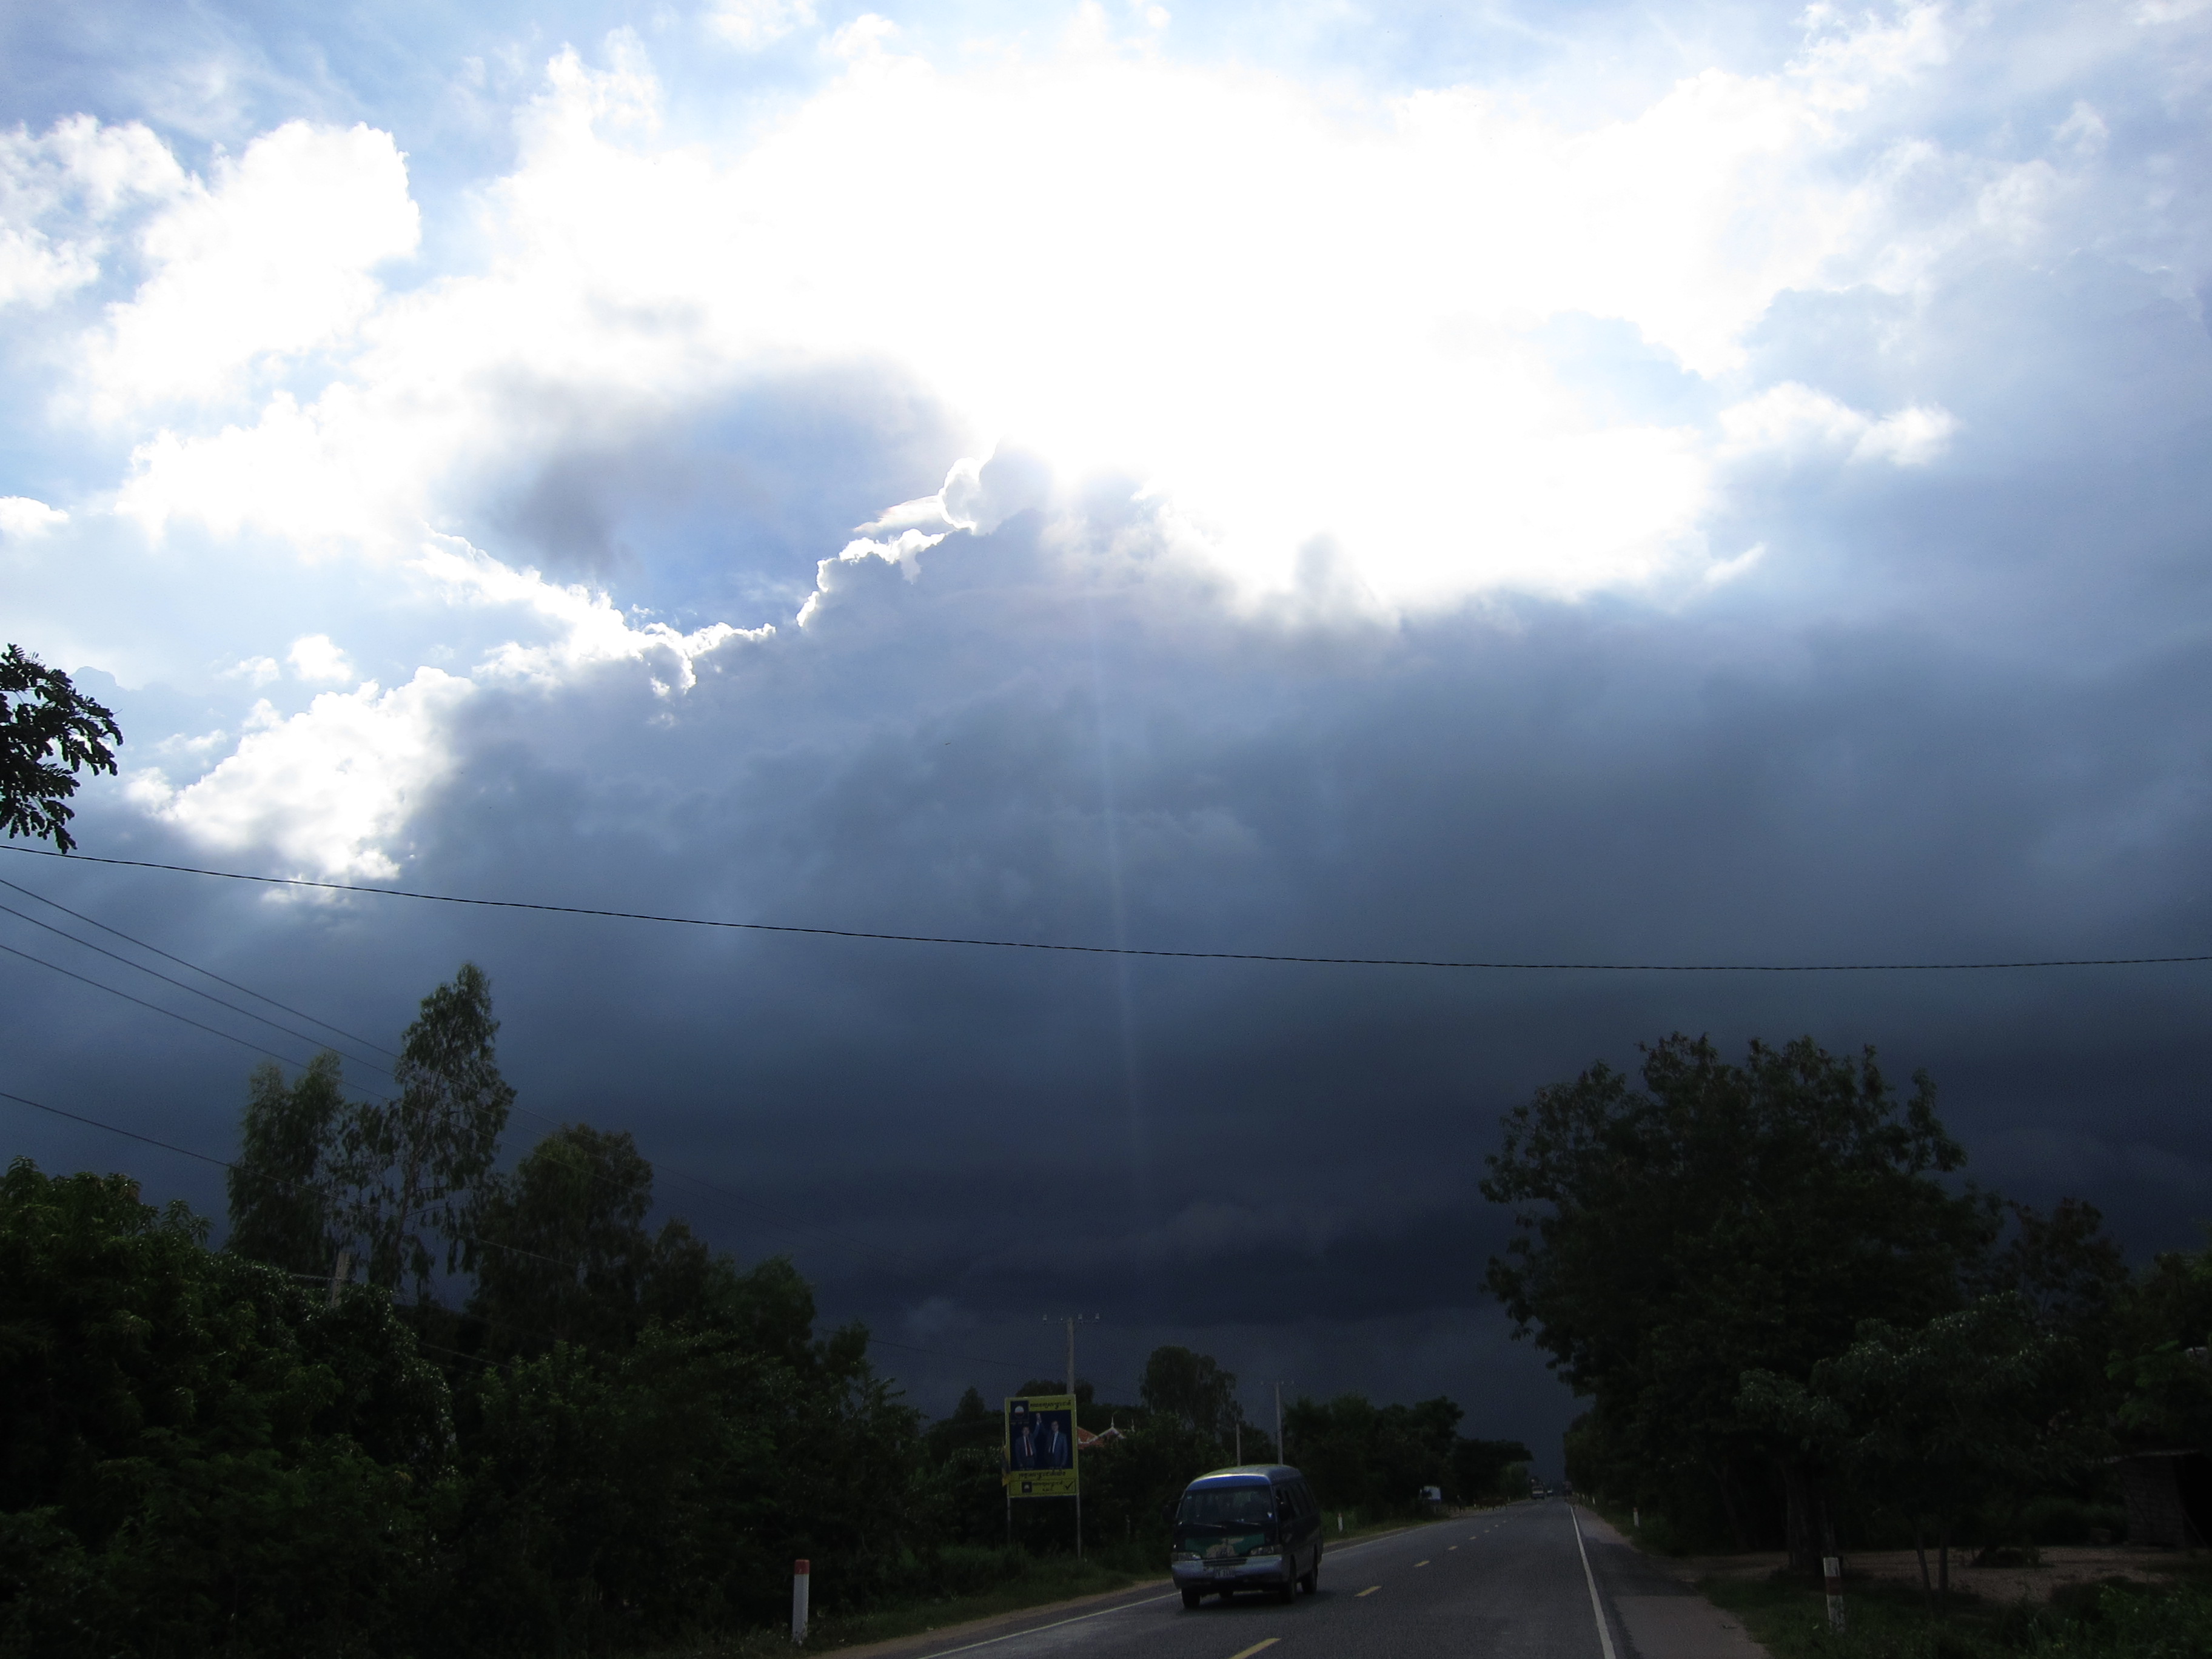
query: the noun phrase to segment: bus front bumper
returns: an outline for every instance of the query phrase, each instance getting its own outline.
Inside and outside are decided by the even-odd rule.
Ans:
[[[1171,1575],[1178,1589],[1276,1589],[1295,1579],[1293,1559],[1289,1555],[1279,1553],[1217,1559],[1179,1560],[1171,1563]]]

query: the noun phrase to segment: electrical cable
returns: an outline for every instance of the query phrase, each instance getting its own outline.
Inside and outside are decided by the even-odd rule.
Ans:
[[[325,1048],[331,1047],[327,1042],[307,1033],[299,1031],[168,975],[92,943],[3,903],[0,903],[0,913],[15,916],[42,929],[187,993],[202,998],[249,1019],[252,1019],[295,1038]],[[392,1076],[391,1067],[348,1054],[343,1057],[366,1067]],[[13,887],[15,884],[0,884]]]
[[[643,1160],[656,1176],[685,1182],[700,1188],[708,1194],[751,1208],[787,1229],[811,1237],[821,1242],[838,1245],[848,1249],[875,1255],[884,1261],[902,1267],[919,1266],[913,1259],[854,1240],[847,1239],[802,1223],[769,1209],[754,1200],[681,1170],[663,1168],[648,1158]],[[179,965],[196,972],[206,973],[208,977],[216,979],[246,995],[270,1003],[312,1023],[350,1037],[355,1042],[385,1053],[392,1052],[345,1032],[342,1030],[305,1012],[291,1008],[247,988],[215,975],[186,959],[149,945],[144,945],[143,942],[94,919],[46,899],[44,896],[22,888],[15,884],[0,879],[0,884],[41,902],[48,903],[89,926],[98,927],[151,951]],[[68,933],[5,905],[0,905],[0,912],[13,915],[80,945],[149,974],[164,981],[190,993],[205,997],[221,1006],[250,1018],[256,1018],[301,1040],[312,1042],[316,1040],[302,1033],[295,1031],[268,1020],[264,1017],[253,1014],[219,998],[215,998],[205,993],[137,963],[131,963],[126,959]],[[986,1364],[1023,1372],[1032,1372],[1035,1367],[1003,1360],[991,1359],[980,1357],[952,1354],[944,1351],[923,1348],[872,1337],[872,1341],[879,1341],[884,1346],[935,1357],[957,1359],[970,1364]],[[106,989],[159,1012],[170,1013],[172,1018],[185,1018],[171,1011],[159,1008],[157,1005],[143,1002],[112,988],[74,974],[56,965],[20,951],[14,953],[42,966],[46,966],[99,988]],[[551,1265],[576,1269],[580,1264],[563,1262],[514,1247],[456,1234],[452,1236],[465,1242],[481,1244],[486,1247],[513,1250],[524,1255],[532,1255]],[[561,1127],[557,1120],[526,1108],[517,1106],[512,1109],[516,1114],[556,1127]],[[129,1135],[131,1132],[97,1123],[92,1120],[78,1118],[75,1120],[89,1124],[93,1127],[106,1128],[116,1133]],[[183,1152],[184,1149],[173,1147],[168,1144],[141,1136],[133,1136],[151,1144],[172,1151]],[[210,1031],[216,1035],[228,1035],[216,1030],[213,1027],[199,1026],[198,1022],[186,1020],[185,1023],[193,1024],[203,1030]],[[599,1170],[586,1171],[596,1179],[604,1181],[607,1179]],[[185,1152],[183,1155],[203,1158],[206,1161],[222,1163],[221,1160],[204,1159],[206,1155]],[[280,1060],[284,1058],[265,1049],[256,1050]],[[388,1068],[378,1066],[373,1068],[390,1074]],[[231,1040],[243,1043],[246,1040],[233,1036]],[[372,1061],[356,1061],[361,1064],[372,1065]],[[44,1110],[58,1110],[55,1109],[40,1107]],[[12,1099],[21,1099],[11,1095],[4,1097]],[[35,1105],[37,1103],[26,1101],[21,1103]],[[58,1115],[69,1116],[72,1115],[64,1113]],[[222,1167],[230,1167],[226,1162]],[[0,949],[10,948],[0,945]],[[286,1062],[296,1065],[298,1062]]]
[[[94,864],[190,874],[262,884],[398,897],[446,904],[716,929],[904,943],[1178,960],[1246,962],[1307,965],[1534,972],[1674,973],[1825,973],[1939,972],[2154,965],[2212,963],[2212,953],[2162,956],[1911,963],[1741,963],[1547,962],[1345,957],[1243,951],[1209,951],[894,933],[705,918],[514,900],[482,898],[299,878],[283,878],[24,847],[0,846],[0,851]]]
[[[57,1108],[0,1089],[0,1097],[37,1110],[160,1148],[186,1158],[228,1170],[233,1165],[228,1161]]]
[[[241,1037],[207,1024],[56,964],[11,946],[0,943],[0,951],[108,993],[132,1003],[251,1049],[282,1063],[299,1067],[303,1063]]]
[[[364,1048],[395,1060],[400,1057],[397,1053],[322,1019],[234,981],[109,925],[59,903],[46,895],[0,878],[0,884],[39,902],[233,989],[331,1031]]]
[[[688,1185],[726,1201],[744,1206],[767,1219],[787,1233],[823,1243],[831,1244],[861,1255],[872,1256],[879,1261],[905,1269],[922,1266],[911,1258],[879,1247],[846,1238],[797,1219],[770,1206],[683,1170],[662,1168],[648,1158],[645,1160],[657,1176]],[[250,1042],[246,1039],[221,1031],[156,1005],[132,997],[129,994],[35,957],[5,945],[0,945],[0,951],[8,951],[28,961],[125,999],[182,1021],[197,1028],[227,1038],[283,1063],[297,1067],[301,1062]],[[301,1040],[313,1042],[318,1041],[304,1033],[295,1031],[268,1020],[266,1017],[255,1014],[137,963],[133,963],[99,947],[5,905],[0,905],[0,910],[16,916],[88,949],[93,950],[193,994],[203,996],[246,1018],[258,1020]],[[559,1120],[519,1105],[512,1109],[515,1114],[555,1127],[562,1127]],[[349,1054],[343,1057],[391,1076],[391,1069]],[[160,953],[193,971],[206,972],[195,963],[167,952]],[[288,1009],[300,1017],[336,1030],[339,1029],[304,1012]],[[233,985],[233,988],[265,1001],[275,1002],[246,987]],[[93,926],[106,927],[103,924],[74,911],[66,912]],[[20,891],[29,891],[11,883],[0,883]],[[118,930],[106,927],[106,931],[117,933],[118,937],[130,938]],[[604,1181],[606,1177],[593,1170],[593,1178]],[[390,1097],[380,1097],[382,1103],[392,1104]],[[41,895],[31,893],[31,896],[46,902]],[[363,1046],[374,1048],[378,1046],[364,1042]],[[56,908],[67,908],[58,905]]]

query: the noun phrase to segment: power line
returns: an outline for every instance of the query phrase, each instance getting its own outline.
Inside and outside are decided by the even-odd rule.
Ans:
[[[160,1148],[184,1157],[228,1170],[233,1166],[228,1161],[59,1109],[4,1091],[0,1091],[0,1097],[34,1109]]]
[[[903,1269],[926,1267],[913,1258],[884,1248],[849,1239],[802,1221],[763,1203],[680,1170],[663,1167],[648,1158],[645,1160],[656,1175],[690,1186],[707,1194],[743,1206],[797,1237],[834,1245]],[[306,1042],[318,1042],[318,1039],[281,1025],[261,1016],[117,955],[9,907],[0,904],[0,910],[27,921],[179,988]],[[11,951],[25,959],[168,1016],[241,1044],[295,1067],[300,1063],[237,1036],[205,1025],[109,986],[21,951]],[[145,947],[192,971],[202,973],[244,994],[282,1008],[316,1024],[322,1025],[368,1048],[387,1054],[392,1053],[302,1011],[293,1009],[248,988],[221,978],[187,959],[149,945]],[[59,909],[82,921],[136,944],[144,944],[88,916],[60,905],[32,890],[0,879],[0,884]],[[561,1127],[559,1120],[518,1104],[512,1109],[516,1115],[555,1127]],[[391,1068],[348,1054],[355,1062],[392,1076]],[[602,1172],[592,1171],[595,1179],[606,1179]],[[2,945],[0,950],[13,950]]]
[[[11,946],[0,945],[1,951],[148,1009],[248,1048],[283,1064],[299,1066],[301,1062],[241,1037],[156,1005]]]
[[[397,1053],[338,1027],[305,1011],[299,1010],[150,944],[115,927],[59,903],[47,896],[0,878],[1,884],[76,920],[250,997],[321,1027],[374,1052],[398,1060]]]
[[[837,1246],[864,1255],[871,1255],[881,1261],[905,1269],[923,1267],[920,1262],[900,1253],[842,1237],[797,1219],[767,1205],[680,1170],[662,1167],[648,1158],[646,1162],[657,1176],[690,1185],[709,1195],[744,1206],[787,1232],[801,1238]],[[236,1036],[204,1024],[159,1006],[132,996],[117,988],[9,946],[0,945],[0,951],[7,951],[26,960],[111,994],[204,1030],[226,1038],[281,1062],[297,1066],[298,1062]],[[259,1020],[303,1041],[316,1041],[306,1034],[291,1030],[218,998],[122,957],[4,905],[0,905],[0,909],[100,953],[194,994],[200,995],[245,1017]],[[556,1127],[560,1127],[559,1120],[518,1104],[513,1109],[516,1115]],[[130,936],[82,914],[57,904],[54,908],[60,909],[82,921],[129,939]],[[159,951],[166,957],[195,972],[207,972],[191,961],[165,951]],[[246,987],[233,984],[233,988],[278,1006],[285,1006]],[[299,1017],[333,1030],[341,1030],[306,1012],[288,1008],[287,1012],[298,1013]],[[10,883],[0,882],[0,885],[5,885],[46,902],[52,903],[40,895]],[[348,1055],[357,1062],[391,1075],[390,1069]],[[606,1180],[603,1171],[590,1171],[595,1179]],[[359,1038],[354,1038],[367,1047],[379,1048]],[[210,973],[210,978],[220,978]],[[131,943],[143,943],[131,939]]]
[[[525,901],[483,898],[296,878],[283,878],[6,845],[0,850],[87,863],[168,872],[276,886],[365,894],[456,905],[706,928],[888,942],[1178,960],[1243,962],[1305,965],[1530,972],[1790,974],[1900,972],[1949,972],[2200,963],[2212,962],[2212,953],[2160,956],[1936,962],[1933,963],[1734,963],[1564,962],[1346,957],[1244,951],[1212,951],[883,932],[705,918]]]
[[[139,972],[145,974],[191,994],[196,995],[247,1018],[254,1020],[291,1036],[321,1048],[328,1048],[328,1044],[307,1033],[297,1030],[209,993],[86,940],[6,904],[0,904],[0,913],[11,915]],[[357,1064],[392,1076],[390,1067],[352,1055],[345,1055]],[[15,884],[0,883],[11,887]],[[34,957],[29,960],[43,961]]]

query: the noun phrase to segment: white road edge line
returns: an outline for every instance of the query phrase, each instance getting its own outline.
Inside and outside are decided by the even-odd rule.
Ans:
[[[1604,1659],[1617,1659],[1592,1571],[1574,1505],[1571,1502],[1569,1511],[1586,1578]]]

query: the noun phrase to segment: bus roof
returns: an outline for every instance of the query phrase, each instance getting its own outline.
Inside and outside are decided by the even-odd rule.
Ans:
[[[1302,1478],[1300,1472],[1291,1466],[1275,1464],[1237,1466],[1211,1471],[1194,1480],[1187,1489],[1210,1485],[1247,1485],[1275,1484]]]

